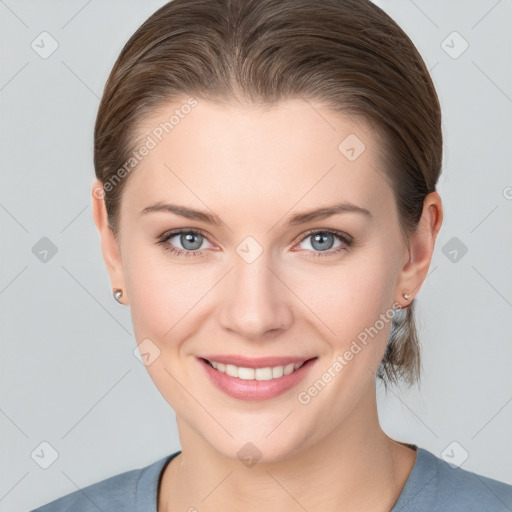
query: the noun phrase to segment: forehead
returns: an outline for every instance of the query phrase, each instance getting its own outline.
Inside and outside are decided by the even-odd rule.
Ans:
[[[144,207],[153,200],[186,200],[190,206],[211,205],[218,208],[237,207],[240,211],[270,208],[283,214],[299,202],[304,208],[345,200],[373,209],[389,206],[392,194],[384,173],[377,134],[366,125],[332,110],[320,103],[295,99],[280,102],[270,107],[250,105],[218,104],[199,99],[193,107],[187,106],[187,98],[160,108],[139,126],[136,150],[146,144],[150,148],[136,166],[124,191],[137,206]]]

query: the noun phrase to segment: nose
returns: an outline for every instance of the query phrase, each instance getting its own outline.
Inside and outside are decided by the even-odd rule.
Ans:
[[[224,295],[221,300],[220,323],[225,330],[242,338],[253,341],[267,340],[269,336],[276,336],[288,329],[293,321],[293,314],[290,301],[292,294],[280,277],[278,269],[263,252],[256,260],[249,263],[243,259],[236,256],[233,270],[229,274],[223,290]]]

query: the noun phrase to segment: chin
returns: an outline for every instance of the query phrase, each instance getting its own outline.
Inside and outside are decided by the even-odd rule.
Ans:
[[[259,439],[243,441],[233,440],[220,443],[216,440],[211,440],[210,446],[226,458],[237,460],[248,467],[252,467],[253,465],[265,463],[269,464],[282,462],[288,460],[305,447],[299,438],[293,439],[286,435],[274,438],[273,440],[263,438]]]
[[[308,425],[305,418],[294,418],[294,412],[285,420],[286,414],[266,414],[262,412],[258,414],[238,414],[225,419],[230,435],[218,428],[214,429],[209,425],[197,418],[190,424],[186,425],[186,429],[191,428],[214,450],[226,458],[238,460],[248,467],[252,467],[255,463],[276,463],[285,461],[314,444],[322,433],[312,425]]]

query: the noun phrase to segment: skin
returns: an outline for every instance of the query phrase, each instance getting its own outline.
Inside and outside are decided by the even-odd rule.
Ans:
[[[110,229],[103,200],[94,192],[102,183],[93,183],[93,213],[112,287],[124,289],[122,301],[130,306],[137,343],[148,338],[161,352],[146,369],[160,392],[176,413],[182,451],[165,469],[158,499],[158,512],[194,510],[299,511],[390,511],[414,465],[417,452],[389,438],[380,427],[377,415],[375,373],[383,357],[391,325],[390,321],[308,404],[300,404],[296,395],[316,382],[361,332],[372,325],[397,302],[405,308],[417,294],[427,274],[442,218],[441,198],[435,191],[426,197],[419,227],[405,239],[402,235],[393,191],[383,172],[377,135],[370,127],[333,112],[320,103],[292,99],[266,109],[240,104],[214,104],[203,100],[158,144],[130,175],[123,192],[117,238]],[[318,358],[305,379],[294,388],[271,400],[245,401],[228,396],[211,384],[199,367],[196,357],[209,353],[254,356],[301,356]],[[176,256],[156,242],[165,231],[182,228],[198,229],[204,236],[199,256]],[[337,202],[349,202],[369,210],[372,216],[348,212],[300,225],[288,225],[289,216]],[[218,215],[224,224],[215,226],[166,212],[140,213],[143,209],[160,201],[171,202]],[[325,251],[318,249],[309,230],[346,232],[355,239],[350,248],[335,238],[328,238]],[[350,134],[356,134],[367,148],[352,162],[337,147]],[[235,250],[247,236],[253,236],[263,251],[256,260],[248,264]],[[261,459],[250,468],[241,463],[236,453],[249,441],[261,451]],[[160,109],[139,131],[145,138],[179,103]],[[166,242],[186,251],[179,235]],[[342,252],[321,256],[339,247]]]

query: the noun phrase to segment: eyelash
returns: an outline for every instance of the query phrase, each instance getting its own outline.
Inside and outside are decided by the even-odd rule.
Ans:
[[[301,243],[308,238],[316,234],[332,234],[338,240],[344,244],[336,248],[325,251],[314,251],[310,257],[314,258],[319,257],[325,257],[332,256],[350,248],[354,242],[351,236],[344,233],[333,230],[313,230],[306,233],[298,243]],[[207,239],[207,237],[200,231],[193,229],[182,229],[165,233],[160,237],[157,243],[162,246],[165,250],[169,251],[179,257],[205,256],[203,250],[189,251],[185,251],[166,243],[175,236],[183,233],[199,235]]]

